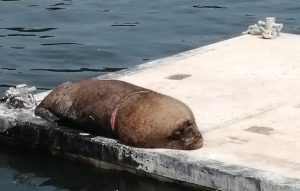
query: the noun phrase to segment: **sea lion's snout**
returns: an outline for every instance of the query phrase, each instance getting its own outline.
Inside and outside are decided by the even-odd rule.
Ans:
[[[197,149],[201,148],[203,145],[203,139],[201,134],[198,130],[196,124],[188,120],[183,123],[183,133],[182,140],[184,143],[185,148],[190,150]]]
[[[191,144],[187,145],[187,148],[191,150],[193,150],[201,148],[203,145],[203,139],[201,135],[202,134],[198,134],[201,136],[196,136]]]
[[[182,147],[182,149],[188,150],[192,150],[201,148],[203,145],[203,139],[201,133],[199,132],[195,123],[190,121],[191,120],[186,120],[188,121],[185,121],[179,125],[179,129],[178,127],[169,138],[171,141],[172,148],[175,144],[177,148]]]

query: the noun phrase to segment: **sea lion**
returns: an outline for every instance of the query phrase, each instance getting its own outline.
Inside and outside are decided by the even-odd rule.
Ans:
[[[35,109],[35,114],[48,120],[60,123],[61,121],[74,123],[83,130],[102,136],[118,139],[121,143],[135,147],[146,148],[162,148],[188,150],[202,147],[203,141],[202,136],[198,129],[192,112],[185,104],[178,100],[173,98],[126,82],[115,80],[107,80],[87,79],[89,80],[73,81],[64,83],[55,88]]]

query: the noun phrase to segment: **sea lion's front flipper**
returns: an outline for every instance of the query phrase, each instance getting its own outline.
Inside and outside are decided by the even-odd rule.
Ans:
[[[38,106],[35,110],[35,115],[38,116],[39,116],[51,122],[56,122],[60,120],[60,118],[55,115],[47,109]]]

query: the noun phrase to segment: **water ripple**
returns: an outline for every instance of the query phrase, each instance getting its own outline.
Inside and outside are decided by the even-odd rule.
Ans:
[[[38,36],[34,34],[9,34],[5,36],[20,36],[24,37],[31,36]]]
[[[21,47],[17,46],[16,47],[12,47],[10,48],[17,49],[25,49],[25,47]]]
[[[297,20],[295,18],[289,17],[291,18],[286,18],[286,20]]]
[[[13,71],[11,70],[16,70],[16,68],[15,68],[1,67],[3,68],[0,69],[4,70],[8,70]]]
[[[31,69],[29,70],[35,71],[39,71],[54,72],[58,72],[69,73],[74,72],[72,73],[79,72],[114,72],[125,69],[127,68],[114,68],[106,67],[102,69],[92,69],[88,68],[72,69]]]
[[[48,10],[59,10],[64,9],[66,8],[56,7],[52,7],[50,8],[45,8]]]
[[[223,6],[209,5],[203,5],[205,6],[199,5],[195,5],[192,7],[197,8],[201,8],[216,9],[223,9],[228,8]]]
[[[110,12],[110,10],[106,9],[102,9],[104,10],[95,10],[98,12]]]
[[[66,5],[70,5],[72,4],[64,3],[57,3],[49,6],[57,6]]]
[[[0,88],[6,88],[15,87],[15,85],[5,84],[0,84]]]
[[[135,25],[139,24],[139,22],[127,22],[129,23],[117,24],[113,24],[110,26],[117,27],[115,26],[124,27],[125,26],[126,27],[130,26],[129,27],[137,26]]]
[[[44,32],[52,30],[56,30],[58,28],[46,28],[32,29],[28,29],[21,27],[13,27],[9,28],[0,28],[0,29],[4,29],[12,31],[25,32]]]
[[[51,38],[55,36],[43,35],[38,37],[41,38]]]
[[[34,7],[41,6],[39,5],[33,4],[35,5],[30,5],[27,7]]]
[[[84,44],[76,43],[44,43],[40,45],[45,46],[49,46],[62,45],[82,45]]]

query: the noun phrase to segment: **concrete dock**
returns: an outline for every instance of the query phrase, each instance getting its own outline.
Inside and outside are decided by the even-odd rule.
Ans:
[[[79,131],[55,125],[33,115],[33,110],[19,110],[7,109],[4,105],[0,105],[0,140],[7,143],[20,144],[49,150],[55,154],[61,154],[87,162],[99,167],[123,169],[136,173],[172,180],[188,184],[226,191],[295,191],[300,189],[300,99],[297,94],[300,93],[300,35],[283,34],[278,38],[271,40],[265,40],[255,36],[246,35],[178,54],[170,57],[143,64],[131,69],[99,77],[101,79],[119,79],[172,96],[186,103],[192,110],[196,118],[198,126],[204,137],[204,147],[198,150],[190,151],[184,151],[157,149],[137,149],[120,144],[115,140],[83,134]],[[41,101],[47,92],[35,96]]]

